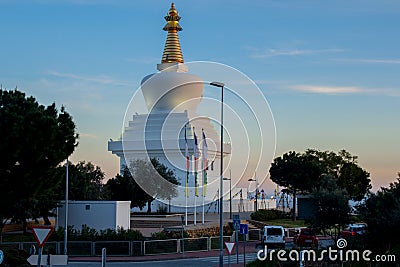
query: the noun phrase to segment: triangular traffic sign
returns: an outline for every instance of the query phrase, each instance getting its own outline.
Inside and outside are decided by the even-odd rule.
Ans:
[[[32,226],[33,233],[36,240],[39,248],[43,247],[46,242],[50,236],[53,232],[54,231],[54,227],[50,226],[34,226],[33,228]]]
[[[235,245],[235,243],[233,242],[225,242],[225,245],[227,250],[230,256],[232,253],[232,251]]]

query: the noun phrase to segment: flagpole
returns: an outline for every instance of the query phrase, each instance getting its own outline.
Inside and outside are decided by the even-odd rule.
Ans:
[[[205,202],[205,197],[203,193],[202,206],[202,223],[204,226],[205,220],[205,206],[204,208]],[[204,191],[204,186],[203,189]]]
[[[186,172],[185,191],[185,226],[189,225],[188,224],[188,203],[189,191],[188,187],[189,171],[189,161],[188,148],[186,132],[187,124],[185,126],[185,137],[184,135],[185,141],[185,150]]]
[[[195,182],[194,187],[195,185],[194,203],[194,225],[196,225],[197,219],[197,204],[196,202],[197,198],[196,193],[197,195],[197,168],[196,163],[197,165],[196,157],[194,154],[194,162],[195,166],[194,168],[195,174],[194,172],[195,178]],[[196,144],[195,145],[196,147]]]
[[[196,214],[197,216],[197,205],[196,201],[197,197],[195,193],[194,200],[194,225],[196,225],[197,219]]]
[[[195,131],[195,127],[193,127],[194,143],[194,151],[193,155],[194,159],[194,185],[195,189],[194,200],[194,225],[197,225],[197,206],[198,188],[198,160],[199,156],[198,145],[197,137]]]
[[[202,192],[202,223],[204,226],[205,220],[205,206],[204,208],[205,202],[206,193],[207,179],[207,171],[208,165],[207,161],[208,155],[208,151],[204,129],[202,129],[202,167],[202,181],[203,185]]]
[[[195,226],[196,224],[196,219],[197,221],[196,215],[197,211],[196,210],[196,203],[197,185],[197,169],[196,162],[197,164],[196,153],[196,141],[194,144],[194,151],[193,155],[194,161],[193,160],[194,166],[194,186],[195,190],[194,199],[194,218],[193,222]],[[194,139],[196,134],[195,135],[194,127],[193,128],[193,129]]]
[[[197,168],[196,163],[197,165],[196,152],[196,148],[194,148],[194,156],[193,154],[194,160],[194,192],[194,205],[193,224],[196,225],[197,219],[196,214],[197,216],[197,202],[196,204],[197,195],[196,197],[197,191]],[[193,133],[194,131],[194,126],[193,128]],[[196,147],[196,144],[193,145]],[[196,136],[196,133],[195,134]]]

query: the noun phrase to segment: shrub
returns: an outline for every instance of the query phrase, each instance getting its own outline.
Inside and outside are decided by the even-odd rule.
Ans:
[[[81,231],[74,229],[72,226],[68,226],[68,240],[71,241],[135,241],[140,240],[138,241],[144,240],[144,238],[140,231],[130,229],[126,230],[122,228],[118,228],[117,230],[111,229],[101,230],[99,232],[92,228],[83,225]],[[55,231],[50,238],[51,241],[63,241],[64,237],[64,228],[60,227]]]
[[[104,241],[112,241],[117,240],[122,241],[143,240],[144,238],[141,232],[137,230],[118,228],[117,231],[113,230],[114,229],[101,230],[98,239]]]
[[[185,230],[184,233],[185,238],[189,238],[210,237],[214,237],[219,236],[219,227],[209,227],[207,228],[201,228],[197,229]],[[152,233],[152,239],[154,240],[175,239],[180,239],[181,237],[181,231],[165,231],[165,230],[160,232]],[[232,235],[233,231],[229,225],[224,225],[224,236],[227,236]]]
[[[282,211],[275,209],[269,209],[267,210],[261,209],[257,211],[252,213],[250,216],[252,220],[259,221],[265,221],[279,219],[286,218],[286,213],[285,213]]]
[[[171,238],[168,233],[164,231],[159,231],[161,232],[156,232],[151,234],[152,239],[155,240],[162,240],[169,239]]]
[[[1,267],[15,267],[13,266],[22,267],[26,267],[30,266],[27,262],[27,257],[28,259],[29,255],[27,252],[20,250],[9,248],[2,248],[0,247],[2,250],[4,254],[4,260],[2,264],[0,264]]]

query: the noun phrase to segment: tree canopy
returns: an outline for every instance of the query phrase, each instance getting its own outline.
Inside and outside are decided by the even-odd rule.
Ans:
[[[139,207],[141,209],[146,205],[148,196],[144,190],[139,186],[133,178],[129,168],[125,166],[122,171],[121,174],[117,174],[115,178],[108,180],[106,187],[110,194],[110,199],[120,201],[131,200],[131,208],[135,207]]]
[[[59,183],[59,178],[53,175],[54,169],[72,153],[77,145],[78,136],[71,116],[66,112],[63,106],[59,111],[54,103],[48,106],[40,105],[33,96],[28,97],[22,92],[17,90],[9,91],[0,89],[0,153],[4,156],[0,162],[0,187],[2,191],[0,195],[0,217],[11,218],[16,221],[21,221],[40,213],[40,200]]]
[[[90,162],[81,161],[75,164],[69,163],[68,169],[69,173],[69,200],[103,200],[108,199],[107,190],[104,189],[103,181],[105,177],[104,173],[99,166],[95,166],[94,164]],[[65,166],[60,168],[61,174],[65,173]],[[64,190],[60,190],[62,191],[62,199],[65,197]],[[63,179],[63,184],[65,184],[65,175],[62,175]]]
[[[336,240],[339,233],[350,220],[350,214],[349,197],[347,191],[339,187],[334,177],[330,175],[324,175],[321,180],[319,186],[313,188],[311,195],[315,209],[315,213],[307,222],[307,224],[317,231],[325,231],[326,229],[335,230],[334,232],[330,230],[329,234]]]
[[[329,175],[334,178],[341,189],[345,189],[352,200],[358,201],[362,200],[367,192],[371,189],[370,178],[369,179],[370,174],[359,166],[357,161],[358,157],[352,155],[345,150],[342,150],[337,153],[326,151],[310,150],[305,151],[305,154],[318,158],[321,173],[320,176],[325,175]]]
[[[320,167],[318,163],[318,159],[311,155],[297,153],[293,151],[286,153],[281,157],[275,158],[273,162],[269,171],[271,180],[279,185],[287,188],[293,195],[293,205],[292,216],[293,220],[296,220],[296,196],[297,192],[309,191],[315,183],[319,178],[320,174]]]
[[[279,185],[287,188],[293,195],[294,202],[293,205],[293,220],[296,207],[296,196],[297,192],[310,193],[316,188],[320,188],[324,181],[323,178],[328,176],[334,181],[338,188],[331,192],[346,190],[345,195],[351,199],[358,201],[362,199],[371,187],[369,177],[369,173],[362,169],[358,164],[356,156],[352,156],[349,152],[342,150],[337,153],[329,151],[322,151],[310,149],[303,153],[299,153],[292,151],[286,153],[280,157],[275,158],[269,171],[271,180]]]
[[[133,206],[143,207],[146,202],[148,205],[148,212],[151,212],[151,204],[154,199],[170,199],[177,196],[177,186],[179,183],[173,171],[163,164],[157,158],[153,158],[149,161],[138,159],[132,161],[129,167],[123,170],[122,175],[118,175],[107,183],[108,190],[110,191],[112,199],[119,200],[131,200]],[[119,190],[121,190],[124,185],[126,188],[122,190],[122,194],[119,195]],[[122,199],[123,195],[126,199]]]
[[[400,227],[399,229],[400,221],[400,173],[398,173],[398,177],[396,181],[392,183],[386,188],[381,188],[376,194],[372,193],[366,198],[365,202],[358,206],[358,211],[362,219],[368,226],[367,236],[370,242],[370,246],[380,251],[386,251],[396,247],[399,251],[400,243]]]

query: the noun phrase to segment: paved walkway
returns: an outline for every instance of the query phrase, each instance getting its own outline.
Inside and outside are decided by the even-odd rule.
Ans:
[[[180,226],[182,223],[180,214],[170,215],[149,215],[145,214],[141,215],[135,214],[131,216],[131,229],[138,230],[146,237],[151,237],[151,234],[162,231],[164,228],[164,223],[166,228],[169,228],[168,225]],[[194,225],[194,214],[189,212],[188,217],[188,224],[185,228],[185,230],[192,230],[205,228],[212,227],[219,227],[219,213],[205,213],[205,225],[202,224],[202,214],[197,212],[196,221],[196,225]],[[241,212],[240,215],[241,220],[246,220],[250,219],[251,212]],[[231,221],[229,212],[223,212],[223,218],[224,224],[225,224]],[[137,226],[135,221],[139,224]],[[237,212],[232,214],[238,214]],[[176,221],[176,224],[172,223]]]

